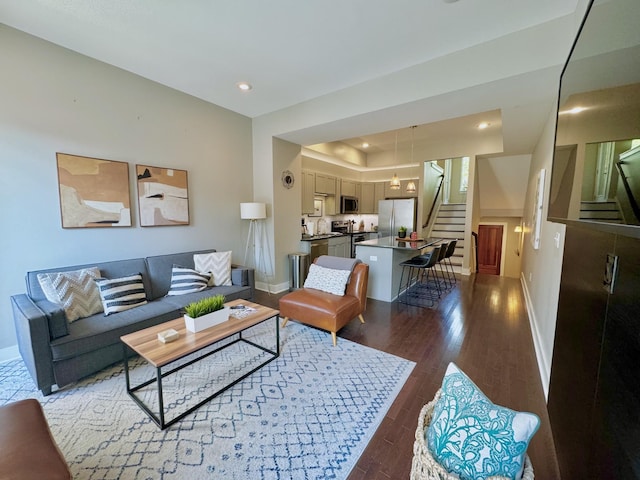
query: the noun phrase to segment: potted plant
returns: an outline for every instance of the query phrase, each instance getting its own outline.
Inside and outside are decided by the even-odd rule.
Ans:
[[[206,298],[190,303],[184,307],[184,318],[187,331],[197,332],[221,323],[227,321],[229,317],[230,309],[224,305],[225,299],[224,295],[221,294]]]
[[[398,230],[398,237],[401,238],[405,238],[406,236],[407,231],[407,227],[403,226],[400,226]]]

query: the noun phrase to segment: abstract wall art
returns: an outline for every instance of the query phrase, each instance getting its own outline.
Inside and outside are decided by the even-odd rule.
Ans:
[[[73,155],[62,153],[56,153],[62,226],[66,228],[112,227],[128,227],[132,225],[131,219],[129,185],[129,163]]]
[[[186,170],[182,170],[141,165],[136,165],[140,226],[156,226],[189,225],[188,184]]]

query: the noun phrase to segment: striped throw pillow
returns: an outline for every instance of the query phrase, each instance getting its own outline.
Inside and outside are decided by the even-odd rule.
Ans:
[[[172,274],[170,290],[167,294],[168,296],[172,296],[198,292],[207,288],[211,275],[208,273],[201,273],[192,269],[175,265],[172,267]]]
[[[232,285],[231,276],[231,271],[232,251],[226,251],[224,252],[215,252],[204,254],[194,254],[194,262],[196,270],[200,272],[210,272],[211,274],[210,286],[228,286]]]
[[[142,275],[140,273],[114,279],[96,279],[103,305],[105,315],[124,311],[147,303],[144,287],[142,280]]]

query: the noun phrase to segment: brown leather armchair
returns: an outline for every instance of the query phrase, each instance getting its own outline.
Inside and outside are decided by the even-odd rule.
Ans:
[[[36,399],[26,399],[0,406],[0,480],[44,479],[53,480],[71,480],[72,476],[62,454],[58,448],[50,431],[42,407]]]
[[[337,342],[336,332],[357,316],[362,323],[366,323],[362,314],[366,307],[369,265],[359,262],[352,271],[344,296],[340,296],[310,288],[303,288],[292,292],[282,297],[279,301],[280,314],[284,319],[282,326],[283,328],[290,318],[309,325],[331,332],[334,347]]]

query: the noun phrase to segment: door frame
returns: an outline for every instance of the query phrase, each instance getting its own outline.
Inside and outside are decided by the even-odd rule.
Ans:
[[[500,276],[504,276],[504,270],[506,251],[507,232],[508,226],[508,222],[478,221],[478,232],[480,225],[499,225],[503,226],[501,248]]]

